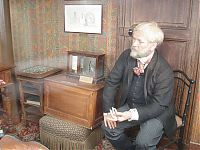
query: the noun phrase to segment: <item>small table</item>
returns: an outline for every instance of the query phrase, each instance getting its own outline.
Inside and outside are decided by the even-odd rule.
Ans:
[[[19,83],[20,100],[22,111],[22,120],[25,124],[26,122],[26,120],[39,120],[43,115],[43,90],[44,78],[58,73],[62,70],[61,69],[52,67],[44,66],[32,66],[34,67],[27,68],[17,73],[17,79]],[[29,117],[27,116],[29,113]]]

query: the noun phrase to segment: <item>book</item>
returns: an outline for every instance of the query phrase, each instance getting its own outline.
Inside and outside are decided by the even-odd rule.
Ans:
[[[40,101],[39,96],[32,95],[28,95],[26,98],[26,102],[27,104],[31,104],[40,106]]]
[[[36,101],[28,100],[26,102],[27,104],[40,105],[40,102]]]

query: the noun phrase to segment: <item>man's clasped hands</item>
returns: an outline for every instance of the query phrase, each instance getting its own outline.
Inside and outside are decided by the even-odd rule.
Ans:
[[[113,107],[111,108],[109,113],[105,113],[103,114],[104,116],[104,121],[106,128],[107,126],[111,129],[113,129],[117,126],[117,122],[121,122],[127,120],[131,118],[131,113],[132,112],[128,111],[121,112],[117,111],[117,109]]]

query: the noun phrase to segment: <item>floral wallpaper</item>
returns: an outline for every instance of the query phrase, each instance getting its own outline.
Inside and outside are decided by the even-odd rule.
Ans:
[[[114,63],[116,47],[117,27],[118,5],[116,0],[98,0],[103,5],[102,30],[102,34],[71,33],[64,32],[64,0],[10,0],[10,8],[11,22],[12,34],[14,57],[14,61],[16,66],[15,70],[17,71],[31,66],[37,65],[41,65],[65,68],[67,64],[67,60],[66,53],[67,50],[85,50],[103,52],[106,54],[106,60],[107,68],[111,68]]]

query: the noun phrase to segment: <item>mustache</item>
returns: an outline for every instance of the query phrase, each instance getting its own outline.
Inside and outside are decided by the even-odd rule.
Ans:
[[[132,47],[130,48],[132,52],[135,51],[133,52],[137,52],[137,48],[136,47]]]

